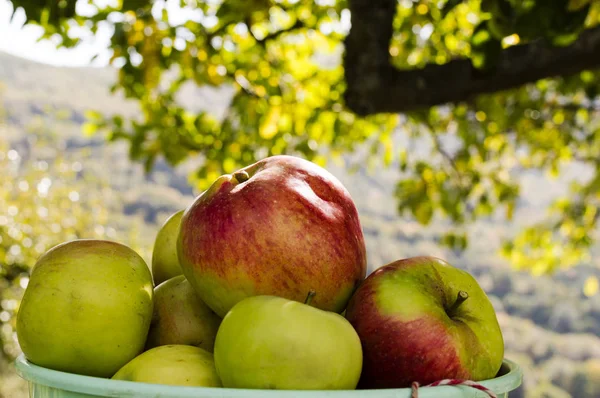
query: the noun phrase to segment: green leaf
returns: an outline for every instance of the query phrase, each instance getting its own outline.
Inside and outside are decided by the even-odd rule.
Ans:
[[[26,23],[35,22],[45,27],[49,25],[58,26],[61,21],[72,18],[76,16],[76,0],[63,0],[46,2],[46,5],[41,5],[39,1],[35,0],[9,0],[13,5],[13,14],[10,18],[14,17],[14,13],[19,8],[25,12],[26,18]]]
[[[431,202],[427,198],[423,198],[422,200],[414,204],[413,209],[413,213],[418,222],[424,225],[429,224],[432,218],[434,213],[434,209]]]
[[[103,119],[103,115],[99,112],[95,110],[91,110],[89,109],[84,112],[84,114],[85,118],[92,121],[98,121]]]
[[[121,6],[120,4],[120,9],[122,12],[131,11],[136,11],[139,9],[144,9],[148,8],[151,4],[151,0],[120,0]]]
[[[472,52],[471,59],[475,68],[483,70],[491,70],[496,64],[502,51],[502,42],[493,36],[489,29],[489,21],[487,20],[480,23],[475,30],[471,40],[472,46]]]
[[[466,233],[459,234],[455,232],[448,232],[441,237],[440,243],[458,253],[464,251],[467,247],[467,241],[468,241]]]

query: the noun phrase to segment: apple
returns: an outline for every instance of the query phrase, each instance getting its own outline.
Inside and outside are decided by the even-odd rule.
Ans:
[[[279,297],[262,295],[246,298],[237,303],[228,313],[223,320],[216,337],[214,355],[216,369],[224,386],[232,388],[295,390],[336,390],[355,389],[360,377],[362,362],[361,344],[357,334],[349,322],[339,314],[322,310],[303,303]]]
[[[272,295],[302,302],[308,290],[317,291],[313,306],[321,309],[337,312],[343,311],[351,295],[366,275],[366,250],[357,210],[346,188],[330,173],[316,164],[297,157],[282,155],[265,158],[232,174],[221,176],[187,208],[182,218],[178,243],[178,252],[183,272],[201,299],[222,318],[241,299],[256,295]]]
[[[138,254],[127,246],[114,242],[102,240],[74,240],[54,247],[39,258],[33,269],[18,312],[16,329],[19,343],[26,358],[34,364],[56,370],[92,376],[109,377],[143,350],[152,317],[153,303],[152,277],[148,266]]]
[[[146,345],[146,349],[164,345],[170,345],[174,344],[198,346],[212,353],[216,334],[221,320],[211,309],[199,299],[191,286],[182,274],[160,284],[154,290],[154,312]]]
[[[369,275],[357,290],[348,304],[346,316],[359,335],[362,343],[364,362],[359,388],[407,388],[414,381],[424,384],[447,378],[467,379],[478,381],[495,377],[502,364],[504,353],[504,342],[495,312],[490,301],[475,279],[467,272],[434,257],[422,256],[395,261],[378,269]]]
[[[207,351],[195,346],[179,345],[166,345],[153,348],[140,354],[125,365],[114,375],[111,379],[158,384],[186,386],[215,387],[221,387],[221,383],[215,369],[213,355]]]
[[[179,262],[177,252],[177,240],[181,218],[183,214],[184,210],[180,210],[169,217],[158,231],[153,248],[151,267],[155,286],[171,278],[183,274]]]

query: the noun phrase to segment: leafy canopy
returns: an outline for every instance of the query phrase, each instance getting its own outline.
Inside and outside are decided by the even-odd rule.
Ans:
[[[589,260],[589,248],[596,239],[600,199],[600,163],[599,70],[587,70],[568,76],[542,80],[510,91],[488,94],[463,103],[438,106],[400,115],[382,114],[361,118],[345,107],[342,100],[345,84],[341,56],[351,14],[347,0],[225,0],[168,2],[143,0],[120,1],[62,0],[41,8],[36,1],[10,0],[16,8],[23,7],[29,23],[41,24],[46,38],[52,37],[64,47],[76,46],[80,38],[106,24],[112,27],[110,63],[119,68],[118,79],[112,90],[138,102],[140,114],[135,118],[89,112],[86,133],[104,132],[109,140],[129,140],[131,157],[151,168],[157,156],[163,156],[174,166],[193,156],[203,160],[191,181],[203,190],[221,173],[229,173],[263,156],[285,153],[299,154],[321,164],[361,146],[371,148],[369,162],[382,161],[404,171],[396,190],[399,213],[407,212],[425,225],[435,218],[447,218],[455,227],[442,241],[459,251],[467,246],[466,226],[474,220],[499,214],[510,221],[521,194],[529,187],[520,185],[516,176],[528,170],[537,170],[556,178],[571,161],[588,165],[593,176],[572,184],[570,193],[549,207],[547,219],[523,231],[504,245],[503,252],[515,266],[541,273]],[[558,46],[570,45],[584,29],[599,25],[600,5],[589,0],[398,0],[390,51],[391,62],[398,68],[415,69],[431,63],[443,64],[457,57],[468,57],[480,71],[492,70],[499,53],[506,47],[541,39]],[[218,117],[194,110],[180,100],[184,86],[233,86],[233,96],[225,114]],[[405,146],[395,146],[394,134],[399,130],[430,151],[423,156]],[[176,7],[185,10],[185,19],[173,11]]]

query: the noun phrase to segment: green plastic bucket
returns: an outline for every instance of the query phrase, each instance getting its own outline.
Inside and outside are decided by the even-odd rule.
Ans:
[[[86,398],[101,397],[138,398],[411,398],[411,389],[354,390],[334,391],[303,391],[261,390],[219,388],[184,387],[113,380],[66,373],[37,366],[28,361],[21,355],[16,361],[17,373],[29,383],[29,398]],[[508,397],[508,393],[518,388],[522,381],[522,370],[517,364],[506,359],[497,377],[479,383],[498,394],[498,398]],[[485,398],[487,394],[473,388],[462,386],[440,386],[436,387],[422,387],[419,391],[419,398]]]

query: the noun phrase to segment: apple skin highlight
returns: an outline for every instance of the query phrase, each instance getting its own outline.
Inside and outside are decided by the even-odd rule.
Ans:
[[[423,385],[439,380],[451,378],[478,381],[495,377],[501,366],[504,353],[504,342],[494,310],[486,295],[471,275],[437,258],[424,256],[396,261],[380,268],[368,276],[358,289],[348,304],[346,315],[360,337],[363,349],[364,361],[359,388],[408,388],[414,380]],[[454,307],[459,290],[468,292],[469,298]]]
[[[230,308],[245,297],[257,295],[272,295],[303,302],[309,290],[317,291],[312,305],[321,309],[337,312],[342,312],[355,289],[366,276],[366,249],[357,210],[346,188],[328,171],[304,159],[283,155],[269,157],[229,175],[219,177],[208,190],[197,198],[185,212],[182,218],[178,242],[178,252],[183,272],[203,301],[223,318]]]

